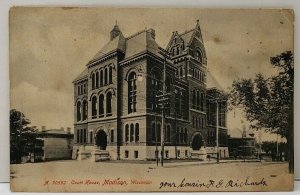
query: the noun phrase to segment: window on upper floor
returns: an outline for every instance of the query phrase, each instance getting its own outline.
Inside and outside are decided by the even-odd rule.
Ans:
[[[202,56],[200,50],[196,50],[195,53],[195,59],[201,63],[202,63]]]
[[[99,99],[99,117],[103,117],[104,115],[104,95],[102,94],[100,94]]]
[[[131,72],[128,77],[128,113],[131,113],[136,112],[136,107],[137,101],[136,103],[137,89],[136,80],[137,76],[136,78],[136,74],[135,72]]]
[[[134,126],[132,123],[130,126],[130,142],[134,141]]]
[[[103,74],[103,70],[101,68],[100,73],[100,87],[104,86],[103,85],[103,81],[104,79]]]
[[[99,72],[97,70],[96,75],[96,80],[95,83],[96,81],[95,87],[98,88],[99,88]]]
[[[92,98],[92,116],[93,120],[95,118],[97,118],[97,98],[98,97],[94,96]]]
[[[78,101],[76,106],[77,110],[77,121],[80,121],[81,119],[81,103],[82,102]]]
[[[110,65],[109,70],[109,84],[110,84],[114,83],[112,81],[112,73],[113,75],[112,71],[112,67]]]
[[[106,95],[106,116],[111,116],[112,114],[112,93],[110,92],[109,91]]]
[[[88,107],[87,100],[84,100],[83,103],[82,107],[83,109],[82,116],[83,114],[82,119],[85,120],[86,120],[88,115]]]
[[[109,69],[105,68],[104,73],[104,85],[107,85],[108,83],[108,70]]]
[[[127,123],[125,126],[125,142],[128,142],[129,140],[129,126]]]
[[[95,89],[95,73],[92,73],[92,89]]]
[[[135,125],[135,140],[136,142],[139,141],[139,125],[137,122]]]

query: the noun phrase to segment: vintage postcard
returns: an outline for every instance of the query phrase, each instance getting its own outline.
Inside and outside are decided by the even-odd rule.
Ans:
[[[196,191],[293,191],[294,168],[293,139],[294,40],[294,11],[286,9],[201,9],[131,8],[13,7],[10,11],[9,23],[10,97],[11,102],[10,119],[10,136],[11,190],[25,192],[137,192]]]

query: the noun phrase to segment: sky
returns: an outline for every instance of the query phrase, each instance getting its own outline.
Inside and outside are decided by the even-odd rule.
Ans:
[[[277,73],[270,64],[270,58],[287,50],[293,50],[293,12],[286,10],[238,9],[234,10],[218,9],[160,9],[156,8],[148,9],[88,8],[12,8],[10,12],[9,30],[10,38],[10,95],[11,107],[21,111],[31,120],[32,124],[39,127],[43,125],[47,128],[73,127],[74,120],[73,107],[74,106],[72,81],[83,71],[88,61],[108,42],[110,37],[109,33],[117,21],[122,33],[126,37],[146,28],[153,28],[156,32],[156,41],[161,47],[166,47],[173,31],[183,32],[195,27],[197,18],[199,20],[207,56],[209,70],[225,91],[230,87],[233,81],[239,78],[253,78],[257,72],[269,76]],[[244,125],[249,127],[240,110],[235,110],[228,113],[228,129],[242,129]],[[264,134],[263,139],[268,140],[277,137]],[[238,131],[231,133],[239,137]]]

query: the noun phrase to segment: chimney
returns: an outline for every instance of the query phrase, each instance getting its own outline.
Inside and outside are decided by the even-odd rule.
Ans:
[[[44,131],[46,130],[46,126],[41,126],[41,130]]]
[[[155,30],[151,28],[147,30],[147,31],[154,40],[155,40]]]

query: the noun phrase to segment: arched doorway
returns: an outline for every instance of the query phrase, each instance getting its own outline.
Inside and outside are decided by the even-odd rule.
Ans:
[[[203,138],[199,133],[195,135],[194,135],[191,146],[193,150],[198,150],[204,145]]]
[[[100,147],[101,150],[106,150],[107,144],[107,136],[104,130],[99,130],[96,135],[95,140],[96,145],[99,147]]]

